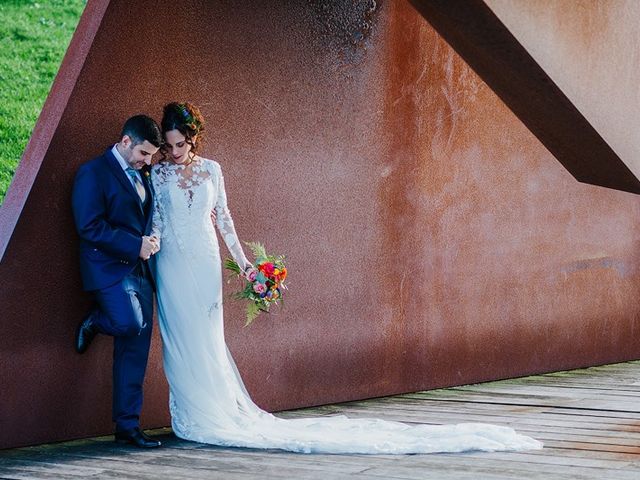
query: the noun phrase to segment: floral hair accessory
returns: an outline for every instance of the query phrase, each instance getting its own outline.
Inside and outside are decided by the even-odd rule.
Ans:
[[[188,108],[187,108],[186,104],[179,104],[180,112],[184,120],[186,126],[197,134],[202,126],[199,121],[191,115]]]

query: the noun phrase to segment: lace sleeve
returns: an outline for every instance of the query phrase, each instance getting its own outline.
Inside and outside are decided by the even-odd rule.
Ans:
[[[164,216],[162,210],[162,177],[159,169],[161,168],[160,164],[153,167],[151,175],[151,180],[154,192],[154,198],[151,236],[156,236],[160,241],[164,232]]]
[[[246,257],[244,253],[236,232],[230,212],[228,208],[223,176],[220,166],[214,162],[213,164],[216,168],[217,172],[218,194],[215,205],[216,219],[216,224],[222,236],[227,247],[233,258],[243,270],[251,264]]]

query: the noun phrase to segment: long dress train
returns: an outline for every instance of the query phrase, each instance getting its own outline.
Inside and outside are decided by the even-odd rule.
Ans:
[[[218,239],[209,213],[215,208],[217,215],[216,224],[232,256],[242,266],[248,263],[236,234],[228,207],[221,168],[217,162],[197,157],[189,167],[167,164],[156,165],[151,172],[156,195],[153,230],[161,239],[161,250],[156,256],[156,275],[159,324],[163,342],[164,369],[170,388],[170,410],[173,430],[179,438],[205,443],[228,446],[281,449],[295,452],[389,454],[537,449],[543,447],[540,442],[517,433],[511,428],[479,423],[434,426],[430,425],[411,426],[398,422],[375,419],[351,419],[344,416],[314,418],[280,419],[255,405],[246,390],[224,339],[222,299],[222,270]]]

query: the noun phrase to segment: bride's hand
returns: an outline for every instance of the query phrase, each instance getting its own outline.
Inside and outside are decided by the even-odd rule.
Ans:
[[[245,267],[245,268],[242,274],[242,276],[246,279],[251,282],[254,281],[258,272],[257,271],[251,264],[250,264]]]
[[[152,242],[154,247],[152,253],[152,255],[154,255],[160,251],[160,238],[155,235],[151,235],[150,238],[151,242]]]

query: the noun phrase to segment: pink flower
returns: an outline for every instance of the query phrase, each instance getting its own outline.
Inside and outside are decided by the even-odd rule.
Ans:
[[[253,285],[253,289],[256,293],[261,294],[265,292],[266,291],[266,287],[264,284],[260,283],[257,283]]]
[[[258,271],[250,267],[247,272],[246,275],[247,280],[251,282],[253,282],[256,280]]]

